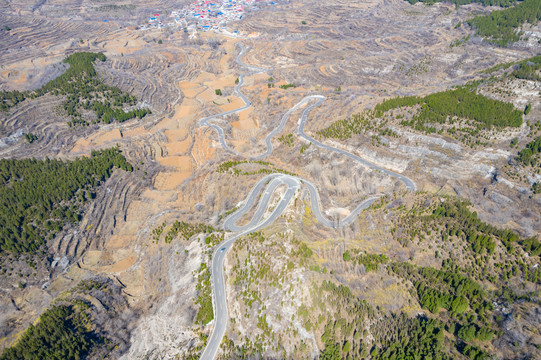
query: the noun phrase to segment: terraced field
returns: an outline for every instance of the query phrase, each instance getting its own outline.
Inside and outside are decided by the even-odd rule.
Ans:
[[[61,107],[65,98],[51,94],[25,100],[0,115],[0,155],[1,159],[50,158],[70,160],[118,145],[134,172],[113,171],[83,208],[81,221],[68,224],[48,240],[39,259],[0,257],[0,350],[18,342],[23,331],[52,305],[81,300],[89,306],[86,313],[95,323],[91,328],[120,346],[113,350],[99,341],[89,359],[107,354],[128,359],[199,358],[208,344],[207,358],[322,358],[334,351],[341,358],[384,358],[388,329],[409,328],[412,334],[426,325],[422,313],[445,324],[443,347],[450,357],[463,359],[478,350],[507,359],[539,356],[536,307],[539,301],[534,263],[539,260],[534,239],[541,233],[541,200],[533,185],[541,182],[537,167],[516,162],[517,154],[540,135],[539,81],[512,76],[516,64],[489,69],[495,65],[527,59],[539,53],[539,25],[527,26],[531,38],[503,48],[483,41],[465,23],[475,14],[492,10],[476,3],[456,7],[445,3],[412,5],[403,0],[333,1],[303,0],[278,1],[272,6],[248,6],[242,20],[227,25],[240,36],[166,29],[135,30],[151,13],[163,16],[189,2],[164,0],[124,2],[86,0],[0,1],[0,90],[34,90],[67,71],[63,59],[76,52],[103,52],[108,60],[94,64],[100,80],[136,97],[136,106],[149,108],[153,114],[121,123],[68,126],[69,117]],[[387,98],[409,95],[424,96],[464,85],[483,96],[512,103],[522,114],[523,126],[488,130],[481,145],[469,145],[449,133],[429,133],[404,124],[419,108],[405,106],[376,115],[373,108]],[[425,281],[420,270],[402,267],[450,269],[454,272],[480,283],[493,307],[480,316],[472,306],[461,314],[427,309],[415,281]],[[490,234],[494,252],[476,253],[472,235],[453,231],[456,222],[441,218],[444,229],[424,226],[444,204],[457,204],[464,199],[480,222],[511,230],[517,239],[511,252],[500,235]],[[82,294],[77,285],[104,276],[118,306],[104,311],[104,293],[95,285]],[[494,329],[494,340],[462,339],[468,323]],[[355,124],[355,131],[328,137],[325,129],[343,119],[339,124]],[[469,119],[448,119],[450,124],[462,124]],[[203,325],[198,319],[211,317],[215,320]],[[118,310],[118,322],[109,318]],[[472,349],[452,345],[463,342]]]

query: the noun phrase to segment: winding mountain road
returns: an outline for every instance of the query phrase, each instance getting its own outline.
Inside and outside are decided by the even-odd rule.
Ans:
[[[289,204],[296,196],[298,190],[302,187],[307,189],[310,195],[310,203],[312,211],[318,222],[327,227],[336,228],[347,226],[353,222],[361,211],[369,206],[380,197],[376,195],[364,200],[345,218],[335,222],[326,218],[321,212],[319,194],[315,186],[307,180],[294,176],[282,174],[271,174],[262,178],[252,189],[244,201],[242,206],[224,220],[224,229],[236,233],[215,248],[212,258],[211,271],[212,288],[214,296],[214,328],[204,351],[200,358],[204,360],[214,360],[225,332],[228,318],[228,311],[226,298],[223,265],[227,252],[238,238],[259,230],[272,223],[281,216]],[[298,122],[297,129],[299,136],[321,148],[341,154],[365,166],[395,178],[403,182],[408,190],[415,191],[417,186],[410,178],[381,167],[344,150],[324,144],[308,136],[304,131],[307,116],[314,108],[322,104],[326,98],[321,95],[311,95],[304,98],[284,114],[279,125],[265,137],[265,141],[267,149],[265,153],[250,159],[262,159],[269,155],[273,149],[271,141],[274,136],[281,132],[294,111],[313,100],[318,100],[305,108]],[[242,157],[242,155],[228,147],[225,138],[223,129],[218,125],[209,123],[210,120],[248,109],[252,103],[241,93],[240,88],[244,83],[244,75],[240,75],[235,91],[245,104],[243,107],[204,118],[198,121],[200,126],[208,126],[216,130],[222,147],[227,151]],[[265,213],[268,208],[273,196],[280,188],[285,186],[285,190],[274,209],[264,218]],[[242,64],[241,58],[245,52],[245,47],[240,44],[241,51],[237,57],[237,62],[254,73],[267,71],[267,69]],[[257,202],[257,207],[250,221],[244,225],[236,224]]]

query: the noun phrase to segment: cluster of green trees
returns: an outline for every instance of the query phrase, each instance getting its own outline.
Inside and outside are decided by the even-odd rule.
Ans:
[[[294,237],[293,236],[292,243],[297,249],[292,250],[291,255],[299,259],[299,264],[301,267],[305,266],[309,263],[311,263],[310,259],[312,258],[313,252],[305,243]],[[313,265],[308,267],[312,270],[316,269]]]
[[[444,260],[441,271],[428,267],[420,267],[407,263],[395,263],[391,265],[392,271],[400,277],[409,280],[414,284],[421,307],[426,309],[437,315],[442,307],[448,310],[451,318],[443,317],[448,323],[446,327],[447,331],[455,335],[466,343],[474,341],[491,341],[496,334],[489,324],[490,315],[493,309],[491,295],[482,289],[478,283],[463,275],[455,263],[449,260]],[[470,345],[465,346],[457,343],[456,348],[471,359],[486,359],[491,358],[488,354]]]
[[[469,210],[470,202],[459,199],[449,197],[442,201],[438,201],[437,205],[428,213],[411,212],[408,217],[400,217],[398,225],[402,228],[400,237],[409,236],[413,239],[417,236],[421,242],[428,235],[437,235],[445,241],[451,237],[457,237],[469,243],[473,251],[478,254],[492,254],[495,250],[498,238],[508,250],[512,251],[516,243],[522,245],[524,250],[532,256],[540,254],[539,242],[536,237],[521,240],[518,234],[510,229],[500,229],[479,219],[477,213]],[[399,237],[394,227],[391,232]]]
[[[520,241],[520,236],[510,229],[500,229],[484,222],[479,219],[476,212],[471,212],[468,207],[470,204],[465,201],[460,201],[448,201],[441,203],[439,207],[434,211],[434,217],[439,218],[444,217],[454,219],[456,225],[446,225],[449,231],[449,235],[459,235],[466,236],[467,241],[471,244],[474,251],[481,253],[486,249],[490,254],[494,249],[494,242],[489,236],[494,236],[499,238],[509,251],[512,249],[515,243],[523,245],[524,249],[532,256],[540,255],[541,249],[538,240],[534,237]]]
[[[460,46],[464,44],[469,41],[470,37],[469,35],[468,35],[454,41],[450,44],[450,48],[452,48]]]
[[[325,129],[318,131],[319,136],[347,139],[354,135],[377,131],[382,136],[398,136],[393,130],[388,127],[390,117],[400,121],[400,125],[410,127],[427,134],[436,133],[450,135],[473,147],[475,145],[484,145],[481,139],[489,137],[482,131],[506,127],[519,127],[522,123],[522,112],[514,108],[513,104],[491,99],[478,94],[466,87],[432,94],[425,97],[412,96],[391,98],[375,106],[374,110],[361,114],[355,114],[350,118],[337,121],[333,123]],[[401,110],[404,114],[387,113],[395,109]],[[409,118],[405,116],[405,112],[412,115]]]
[[[320,354],[320,359],[333,360],[343,359],[348,357],[353,358],[366,358],[369,353],[367,347],[362,338],[367,334],[361,328],[362,324],[373,321],[376,317],[377,311],[370,306],[366,301],[360,300],[353,294],[348,286],[324,280],[320,286],[315,286],[311,293],[315,305],[321,312],[314,326],[318,327],[321,323],[325,325],[321,337],[321,341],[326,345]],[[309,323],[305,319],[304,323],[305,327]]]
[[[256,164],[264,166],[272,166],[272,164],[268,162],[262,161],[254,161],[244,160],[242,161],[228,161],[224,162],[218,166],[216,171],[219,173],[224,173],[228,172],[232,169],[241,164]],[[240,172],[239,170],[236,171]]]
[[[6,91],[2,90],[1,92],[0,90],[0,110],[2,111],[6,111],[15,106],[26,99],[26,93],[23,93],[16,90],[14,91]]]
[[[489,326],[480,326],[473,322],[472,317],[460,316],[465,319],[465,324],[455,323],[455,319],[443,317],[444,320],[422,316],[411,318],[403,313],[383,313],[373,309],[370,305],[358,300],[345,285],[337,285],[325,280],[321,286],[311,293],[316,301],[315,307],[320,305],[318,297],[327,294],[326,303],[321,303],[320,308],[327,314],[332,309],[339,318],[327,321],[321,339],[325,346],[320,355],[321,359],[335,360],[347,358],[362,358],[383,359],[453,359],[446,344],[444,329],[460,338],[463,341],[452,342],[452,346],[471,359],[489,359],[490,355],[467,343],[474,341],[491,341],[495,334]],[[434,275],[437,270],[430,268],[419,268],[406,263],[393,264],[401,277],[417,283],[422,282],[463,294],[455,307],[465,311],[468,303],[467,296],[480,292],[480,287],[466,278],[453,275],[451,271]],[[368,349],[363,340],[369,333],[373,339],[372,348]],[[342,317],[346,312],[349,316],[350,307],[354,311],[347,320]],[[300,317],[310,318],[309,313]],[[320,315],[317,324],[321,322],[322,315]],[[369,330],[365,327],[369,321]],[[354,313],[357,308],[359,313]]]
[[[289,147],[293,147],[294,145],[294,138],[293,134],[289,133],[290,134],[280,136],[278,139],[281,143]]]
[[[438,270],[428,267],[420,267],[407,263],[395,263],[391,265],[391,270],[397,275],[402,278],[408,279],[414,283],[421,306],[433,313],[437,314],[441,308],[445,308],[453,314],[460,314],[465,312],[469,307],[481,315],[485,315],[486,311],[490,310],[492,306],[490,302],[486,300],[486,295],[479,284],[451,268],[445,268],[442,270]]]
[[[373,334],[378,341],[378,345],[373,348],[370,354],[373,360],[410,359],[423,359],[446,360],[451,358],[445,351],[443,347],[444,343],[444,325],[438,319],[429,319],[425,317],[409,318],[404,314],[392,316],[384,322],[387,326],[375,326]],[[388,322],[392,324],[388,327]]]
[[[462,353],[470,359],[473,360],[488,360],[493,359],[493,356],[474,346],[468,344],[462,349]]]
[[[435,219],[448,218],[456,220],[451,224],[446,224],[449,236],[462,236],[470,243],[474,252],[478,253],[482,253],[486,251],[490,254],[494,252],[496,244],[490,235],[497,229],[488,228],[478,218],[476,213],[469,210],[466,202],[443,202],[435,209],[432,215]]]
[[[541,81],[541,77],[537,73],[541,68],[541,55],[539,55],[534,57],[526,59],[518,63],[517,67],[513,71],[510,75],[518,79],[522,79],[536,81]]]
[[[160,238],[163,233],[166,224],[165,220],[163,223],[152,230],[153,241],[157,244]]]
[[[31,133],[26,133],[24,136],[28,143],[32,143],[38,139],[39,138],[35,135]]]
[[[321,289],[334,295],[335,297],[342,298],[345,300],[350,300],[355,298],[351,291],[351,290],[348,286],[340,284],[338,285],[331,281],[324,280],[321,285]]]
[[[286,89],[290,88],[296,88],[296,85],[294,84],[284,84],[279,86],[281,87],[280,88],[288,90]]]
[[[201,325],[205,325],[211,321],[212,321],[214,317],[211,293],[210,272],[207,265],[203,262],[199,270],[198,281],[195,289],[199,292],[195,303],[199,305],[196,317],[196,323]]]
[[[193,236],[197,234],[206,233],[211,233],[217,230],[212,227],[203,223],[193,224],[182,221],[180,223],[177,219],[168,231],[165,237],[165,242],[169,243],[178,236],[185,240],[189,240]]]
[[[94,111],[97,117],[98,121],[103,123],[108,124],[115,120],[119,122],[123,122],[137,117],[137,118],[141,119],[152,112],[149,109],[145,108],[131,110],[127,112],[119,108],[110,107],[112,106],[107,100],[103,103],[97,100],[92,102],[88,101],[82,104],[84,109],[90,109]],[[116,105],[116,101],[113,105],[116,106],[121,106],[124,104]],[[72,108],[68,109],[67,110],[69,114]]]
[[[470,342],[476,339],[483,341],[491,341],[494,336],[494,332],[486,327],[479,327],[473,324],[463,326],[458,330],[457,335],[458,337],[467,342]]]
[[[6,349],[0,357],[0,360],[18,360],[22,359],[35,360],[47,359],[64,360],[72,360],[84,359],[91,349],[97,338],[93,332],[89,331],[90,320],[84,311],[86,307],[82,301],[75,305],[64,305],[54,306],[44,312],[40,317],[36,325],[31,324],[14,346]]]
[[[216,170],[219,173],[228,173],[237,176],[242,175],[246,176],[260,174],[264,174],[281,173],[293,176],[297,175],[284,169],[277,168],[274,164],[268,162],[262,161],[243,160],[241,161],[227,161],[219,165]],[[243,171],[237,167],[242,164],[257,164],[263,167],[259,169],[254,171]]]
[[[343,254],[343,259],[347,262],[352,260],[354,264],[363,265],[367,271],[377,271],[380,264],[384,264],[389,261],[388,257],[382,254],[360,254],[352,256],[348,249]]]
[[[501,63],[492,67],[482,71],[482,73],[491,74],[497,71],[509,69],[510,67],[515,66],[513,70],[510,75],[516,78],[524,78],[532,80],[536,77],[530,78],[530,70],[526,68],[522,70],[526,70],[525,73],[521,73],[521,71],[515,72],[516,70],[520,70],[523,64],[525,65],[532,66],[539,70],[538,65],[541,64],[541,54],[533,57],[529,58],[516,62]]]
[[[317,134],[321,136],[344,140],[356,135],[363,134],[368,131],[378,131],[382,133],[385,131],[385,122],[381,123],[378,123],[374,116],[373,112],[369,112],[365,114],[357,113],[359,114],[353,114],[349,119],[342,119],[334,122],[326,128],[318,131]]]
[[[527,238],[520,241],[521,244],[526,252],[530,254],[530,256],[536,256],[541,255],[541,243],[537,238],[533,237],[529,238]]]
[[[68,291],[63,292],[47,310],[22,333],[11,347],[4,350],[0,360],[23,359],[64,359],[68,360],[117,358],[119,354],[127,344],[128,340],[123,333],[117,334],[115,329],[122,329],[128,319],[119,319],[118,315],[127,305],[119,287],[112,280],[102,277],[94,277],[82,281]],[[97,308],[94,304],[101,304]]]
[[[211,233],[217,230],[211,226],[202,223],[194,224],[176,220],[166,233],[165,239],[165,243],[170,244],[180,233],[180,237],[184,240],[189,240],[193,236],[197,234],[207,233]],[[154,242],[158,243],[160,238],[164,231],[166,226],[165,220],[162,224],[153,229],[152,233]]]
[[[136,105],[137,99],[133,96],[125,93],[118,88],[104,84],[99,78],[93,64],[97,60],[106,61],[105,55],[101,53],[82,52],[69,55],[63,62],[70,65],[65,73],[54,79],[35,91],[20,92],[16,91],[6,92],[0,92],[0,110],[7,110],[28,98],[36,98],[48,94],[67,98],[63,103],[63,109],[71,119],[69,125],[82,124],[87,124],[81,113],[81,109],[94,111],[97,117],[96,122],[109,123],[114,120],[121,122],[137,117],[141,118],[151,113],[149,109],[137,109],[126,112],[121,108],[126,105]]]
[[[428,130],[433,133],[437,131],[431,124],[443,124],[449,121],[452,123],[453,118],[474,120],[476,129],[489,129],[492,127],[519,127],[522,123],[522,113],[514,108],[513,104],[491,99],[475,93],[466,88],[462,87],[454,90],[450,90],[429,95],[423,98],[414,96],[406,97],[399,97],[386,100],[375,106],[376,116],[381,117],[386,112],[392,109],[403,107],[411,107],[416,105],[420,105],[421,109],[417,115],[415,115],[411,121],[403,121],[403,125],[407,125],[419,130]]]
[[[453,197],[444,197],[444,201],[439,197],[435,199],[425,198],[419,198],[418,206],[414,205],[409,209],[404,206],[397,209],[396,227],[391,228],[391,234],[405,247],[409,241],[420,243],[429,238],[428,248],[432,249],[434,240],[441,250],[450,246],[458,249],[460,257],[465,257],[465,268],[461,269],[463,274],[480,281],[488,281],[497,286],[513,277],[518,277],[534,283],[541,281],[541,269],[532,266],[524,257],[524,251],[532,258],[541,254],[541,244],[537,237],[521,238],[510,229],[501,229],[485,223],[478,218],[476,213],[469,210],[469,203]],[[500,263],[495,261],[498,256],[503,256],[506,260]],[[435,251],[435,258],[441,257],[440,251]],[[450,258],[454,258],[457,254],[450,253]],[[503,251],[499,255],[496,247]],[[521,247],[523,251],[517,250]]]
[[[476,16],[467,23],[476,29],[476,33],[491,42],[500,46],[505,46],[520,39],[523,34],[517,30],[525,23],[536,24],[541,18],[541,0],[525,0],[512,7],[504,10],[494,11],[487,15]]]
[[[93,198],[97,189],[101,182],[110,177],[114,168],[120,168],[132,172],[132,167],[126,160],[118,148],[99,151],[93,151],[90,158],[82,157],[73,161],[25,159],[21,160],[5,159],[0,160],[0,252],[8,252],[18,255],[24,253],[35,253],[44,244],[46,239],[50,239],[65,226],[67,222],[76,223],[80,218],[82,205]]]
[[[521,163],[526,166],[532,166],[534,167],[538,165],[539,158],[537,154],[541,153],[541,137],[537,137],[537,138],[526,145],[524,149],[520,151],[516,159]],[[541,162],[540,161],[539,166],[541,166]]]

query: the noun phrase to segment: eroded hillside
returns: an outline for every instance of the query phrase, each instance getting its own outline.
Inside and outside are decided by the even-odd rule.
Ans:
[[[160,359],[179,358],[266,358],[279,359],[400,358],[416,355],[435,358],[535,358],[541,356],[539,300],[541,209],[540,170],[541,92],[540,29],[537,23],[523,25],[524,35],[503,48],[478,36],[467,20],[495,9],[479,3],[456,6],[445,3],[413,5],[405,1],[324,1],[306,0],[246,2],[242,20],[227,23],[227,32],[195,31],[186,24],[141,29],[141,24],[157,14],[166,25],[171,12],[192,5],[188,2],[0,1],[0,85],[3,109],[0,113],[0,177],[3,227],[0,234],[0,319],[2,359],[21,358],[30,348],[37,357],[88,358]],[[69,191],[39,196],[61,179]],[[78,73],[77,53],[93,54]],[[31,176],[21,170],[30,157],[36,170],[37,175]],[[115,154],[112,163],[91,162],[101,154]],[[58,340],[55,327],[74,339],[71,345]],[[51,338],[58,348],[48,349]]]

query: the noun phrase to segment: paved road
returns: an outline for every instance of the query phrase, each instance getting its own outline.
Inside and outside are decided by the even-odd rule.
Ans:
[[[300,136],[317,146],[344,155],[365,166],[381,172],[397,179],[404,183],[407,189],[415,192],[417,188],[415,182],[407,177],[376,165],[351,153],[322,143],[308,136],[304,131],[305,123],[309,112],[316,107],[320,105],[325,99],[325,97],[321,95],[310,96],[318,100],[317,102],[307,107],[303,112],[299,121],[297,130]]]
[[[327,227],[337,228],[350,225],[356,218],[360,212],[368,207],[380,197],[378,195],[365,199],[346,217],[335,222],[326,218],[320,210],[320,200],[318,190],[311,182],[298,177],[282,174],[271,174],[262,178],[252,189],[246,198],[242,206],[224,220],[224,229],[236,234],[216,247],[212,256],[211,273],[212,286],[214,297],[214,327],[206,347],[201,356],[202,360],[214,360],[226,330],[228,315],[223,268],[223,262],[229,249],[238,238],[259,230],[274,222],[282,214],[301,187],[306,188],[310,195],[310,203],[312,211],[318,222]],[[281,131],[295,110],[313,100],[318,100],[305,108],[299,120],[297,130],[300,136],[317,146],[346,156],[363,165],[393,177],[403,182],[408,190],[416,191],[416,185],[412,180],[404,176],[378,166],[346,151],[324,144],[308,136],[304,131],[305,123],[309,112],[322,103],[326,97],[319,95],[312,95],[306,97],[285,113],[278,127],[268,134],[265,140],[267,148],[265,153],[252,159],[260,159],[269,155],[272,151],[271,139]],[[235,91],[245,103],[243,107],[201,119],[198,124],[212,127],[217,131],[221,145],[226,150],[241,157],[242,155],[229,148],[225,140],[223,129],[217,125],[207,122],[212,119],[245,110],[251,106],[251,102],[239,91],[244,82],[244,75],[240,75]],[[277,205],[265,219],[265,213],[275,192],[281,187],[285,187],[285,191],[281,197]],[[236,224],[257,202],[257,207],[251,220],[245,226]],[[240,44],[241,51],[237,58],[239,64],[254,72],[262,72],[267,70],[243,64],[240,58],[245,54],[245,48]]]
[[[200,119],[198,124],[201,126],[208,126],[216,130],[218,135],[221,146],[227,151],[238,156],[243,157],[243,155],[230,148],[226,142],[224,132],[220,126],[210,123],[209,120],[220,118],[225,116],[243,111],[251,107],[251,101],[239,90],[244,84],[244,74],[239,76],[239,81],[234,90],[237,95],[241,98],[245,105],[239,108],[227,111]],[[269,70],[263,68],[247,65],[242,62],[241,57],[245,54],[246,48],[241,44],[239,44],[241,50],[236,60],[239,65],[248,69],[253,73],[261,73]],[[272,149],[267,148],[267,152],[263,155],[257,157],[259,158],[264,157],[271,153]],[[270,143],[270,139],[269,141],[266,143]]]

